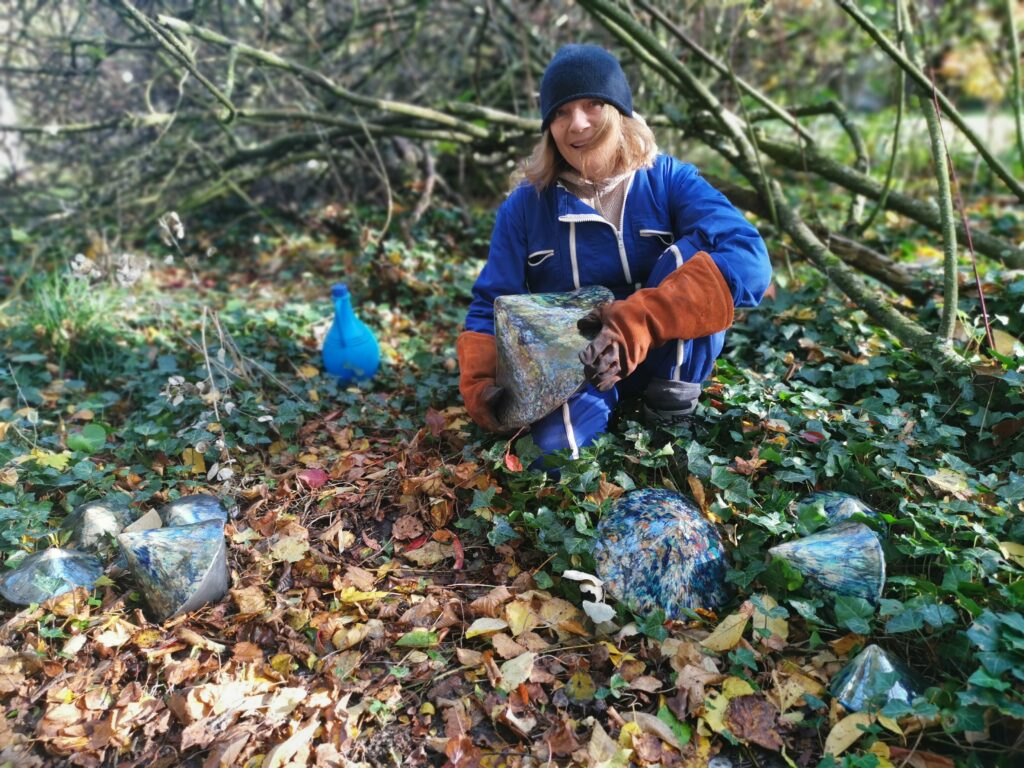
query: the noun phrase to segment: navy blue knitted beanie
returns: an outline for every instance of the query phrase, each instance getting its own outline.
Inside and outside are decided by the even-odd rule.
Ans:
[[[542,131],[547,129],[557,109],[568,102],[584,98],[596,98],[614,106],[625,116],[632,117],[632,93],[620,64],[612,54],[602,48],[592,45],[571,44],[562,47],[554,56],[544,73],[540,89],[540,100],[542,116]]]

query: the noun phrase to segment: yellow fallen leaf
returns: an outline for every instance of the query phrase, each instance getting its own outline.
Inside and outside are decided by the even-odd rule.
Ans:
[[[505,629],[509,627],[508,623],[502,619],[483,617],[474,621],[466,631],[465,638],[467,639],[496,632]]]
[[[872,723],[873,717],[870,713],[858,712],[843,718],[833,727],[828,736],[824,748],[824,752],[836,756],[841,754],[863,736],[866,728]]]
[[[537,626],[539,622],[527,604],[519,600],[515,600],[505,605],[505,614],[509,629],[513,637],[516,637],[524,632]]]
[[[729,701],[733,698],[740,696],[753,694],[754,690],[748,682],[739,677],[728,677],[723,683],[721,692],[712,692],[705,701],[704,719],[708,726],[717,733],[721,733],[726,730],[725,717],[728,707]]]
[[[337,599],[342,603],[355,603],[373,600],[377,600],[388,596],[390,593],[386,591],[362,591],[351,587],[347,587],[337,594]]]
[[[900,726],[895,720],[880,713],[876,715],[878,723],[891,732],[899,736],[903,736],[904,732]]]
[[[1004,558],[1013,562],[1020,566],[1024,567],[1024,544],[1012,542],[998,542],[999,549]]]
[[[643,735],[643,730],[638,723],[634,722],[627,722],[620,730],[618,741],[619,745],[626,748],[632,748],[634,737]]]
[[[498,687],[507,692],[517,689],[520,684],[528,681],[532,673],[536,654],[532,652],[527,652],[502,664],[499,669],[501,676]]]
[[[874,755],[878,762],[878,768],[894,768],[893,764],[890,759],[890,750],[888,745],[882,741],[877,741],[865,751]]]
[[[614,667],[618,669],[624,661],[635,661],[637,657],[632,654],[627,652],[623,652],[612,643],[605,640],[600,642],[608,651],[610,660]]]
[[[967,481],[966,475],[957,471],[943,468],[936,471],[925,478],[929,484],[939,491],[952,494],[960,499],[966,499],[973,495]]]
[[[740,642],[750,617],[748,613],[741,611],[725,617],[711,634],[700,643],[708,649],[721,652],[730,650]]]
[[[1016,337],[1005,331],[998,329],[992,329],[992,333],[996,351],[1003,356],[1010,357],[1014,356],[1015,352],[1015,346],[1021,343]]]
[[[182,453],[182,461],[185,466],[189,467],[189,474],[205,475],[207,470],[203,454],[191,448],[186,448]]]
[[[38,465],[53,468],[62,471],[66,469],[71,457],[71,451],[64,451],[58,454],[38,448],[32,450],[30,456]]]
[[[287,536],[276,542],[270,549],[270,554],[274,560],[293,563],[301,561],[305,556],[309,549],[309,543],[305,538]]]
[[[314,378],[319,375],[320,371],[314,366],[306,364],[298,367],[296,373],[303,379],[308,380]]]
[[[773,617],[769,615],[778,605],[777,601],[768,594],[758,595],[758,601],[752,601],[755,610],[752,618],[753,636],[755,640],[775,650],[781,650],[785,647],[789,631],[788,621],[782,617]]]

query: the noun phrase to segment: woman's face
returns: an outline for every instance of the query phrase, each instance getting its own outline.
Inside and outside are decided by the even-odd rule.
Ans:
[[[578,172],[585,177],[594,180],[602,180],[610,175],[618,143],[620,128],[617,121],[610,121],[609,129],[601,133],[607,118],[605,110],[614,108],[597,99],[579,99],[563,105],[556,110],[549,127],[553,139],[562,157]]]

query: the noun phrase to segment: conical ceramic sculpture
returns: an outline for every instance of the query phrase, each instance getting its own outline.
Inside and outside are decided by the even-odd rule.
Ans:
[[[99,558],[93,555],[68,549],[50,548],[27,556],[17,567],[0,577],[0,594],[11,603],[25,605],[42,602],[80,587],[91,590],[96,580],[102,575],[103,566]]]
[[[161,508],[160,514],[166,527],[188,525],[209,520],[218,520],[222,525],[227,523],[228,511],[218,498],[208,494],[194,494],[181,497],[166,504]]]
[[[505,428],[512,430],[528,425],[546,415],[562,404],[584,384],[584,372],[578,356],[589,342],[577,329],[577,322],[595,308],[614,299],[612,292],[602,286],[591,286],[568,293],[540,293],[498,297],[494,302],[495,333],[498,357],[496,383],[507,391],[499,410],[499,420]]]
[[[901,701],[909,704],[917,694],[916,687],[911,674],[902,664],[876,645],[871,644],[855,657],[834,677],[830,687],[831,694],[848,710],[854,712],[866,709],[880,709],[890,701]]]
[[[852,519],[866,524],[878,533],[884,536],[888,528],[881,516],[874,510],[859,499],[849,494],[833,491],[820,491],[811,494],[797,502],[796,509],[798,518],[806,524],[818,522],[831,526]]]
[[[616,501],[599,523],[594,551],[598,574],[609,593],[636,613],[646,614],[660,607],[670,619],[683,618],[685,610],[717,608],[729,597],[725,579],[728,564],[719,532],[694,504],[676,492],[664,489],[642,489],[627,494]]]
[[[228,584],[223,524],[215,519],[189,525],[163,528],[119,535],[118,541],[127,558],[129,571],[137,582],[155,618],[160,621],[220,599],[226,592]]]
[[[847,521],[833,527],[800,539],[777,545],[769,550],[770,555],[786,561],[806,578],[810,590],[834,595],[850,595],[860,597],[876,605],[880,600],[885,580],[885,566],[884,555],[878,537],[863,523]]]
[[[114,537],[119,533],[131,522],[133,515],[129,505],[132,498],[125,494],[114,494],[78,505],[64,521],[62,529],[70,532],[69,544],[79,549],[107,554],[114,548]]]

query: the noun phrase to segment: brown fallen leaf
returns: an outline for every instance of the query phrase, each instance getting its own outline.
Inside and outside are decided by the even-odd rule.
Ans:
[[[411,540],[423,535],[424,531],[423,523],[418,517],[411,515],[401,515],[395,522],[392,528],[392,534],[395,539],[400,541]]]
[[[774,751],[780,751],[784,745],[777,731],[777,710],[762,697],[757,694],[738,696],[729,701],[726,712],[726,721],[731,732],[737,737]]]
[[[514,597],[506,586],[502,585],[492,589],[487,594],[472,601],[469,605],[469,609],[474,616],[480,616],[493,618],[497,618],[502,612],[502,606]]]
[[[913,750],[890,745],[890,757],[894,764],[901,764],[915,768],[953,768],[955,764],[952,759],[927,751]]]

